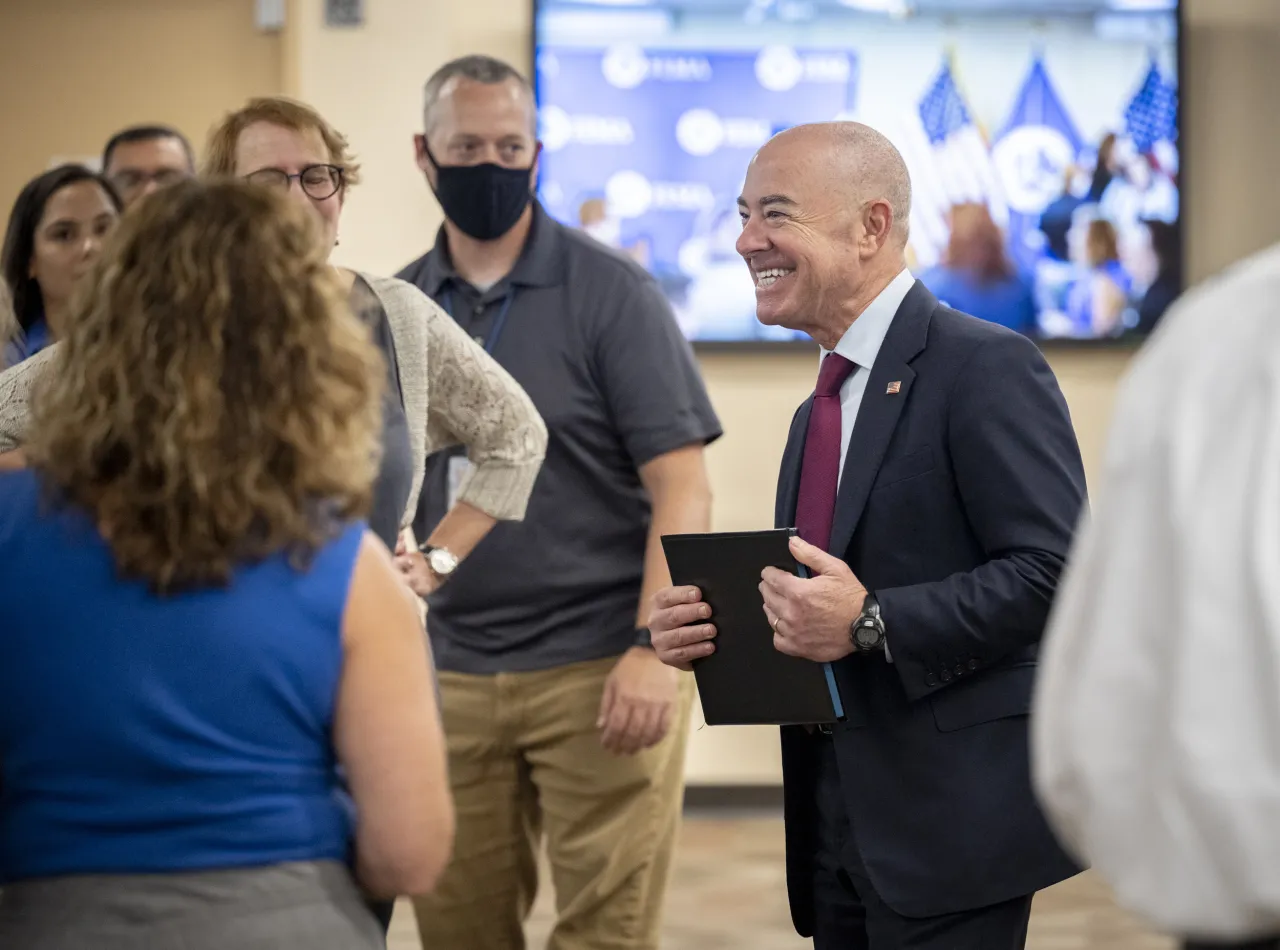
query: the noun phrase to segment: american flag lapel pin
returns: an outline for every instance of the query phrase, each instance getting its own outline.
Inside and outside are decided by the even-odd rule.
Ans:
[[[887,395],[898,394],[901,389],[901,381],[893,381],[887,384],[886,393]]]

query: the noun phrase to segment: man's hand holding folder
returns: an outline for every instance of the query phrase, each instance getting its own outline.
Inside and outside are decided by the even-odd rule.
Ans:
[[[808,569],[809,577],[800,577],[770,566],[763,569],[759,586],[764,613],[774,632],[774,647],[782,653],[819,662],[833,662],[855,651],[850,628],[861,612],[867,590],[844,562],[795,536],[788,543],[796,562]],[[712,654],[716,630],[710,606],[701,600],[699,588],[686,586],[661,589],[655,596],[649,624],[654,649],[665,664],[687,671],[692,669],[692,661]]]
[[[867,590],[844,562],[796,536],[790,539],[789,546],[797,562],[808,569],[809,577],[798,577],[769,566],[764,569],[760,586],[766,616],[774,632],[774,647],[782,653],[819,662],[834,662],[854,652],[855,646],[851,634],[852,626],[861,613]]]
[[[868,592],[845,563],[795,536],[793,528],[764,531],[663,537],[674,586],[656,593],[648,623],[653,647],[664,664],[696,673],[707,724],[822,723],[843,719],[843,706],[832,664],[855,651],[852,632]]]

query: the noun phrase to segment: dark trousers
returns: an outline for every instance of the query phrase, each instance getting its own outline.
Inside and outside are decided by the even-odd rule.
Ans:
[[[851,824],[844,803],[833,740],[816,731],[811,740],[820,745],[816,803],[819,845],[815,860],[815,920],[814,950],[1024,950],[1033,894],[989,907],[929,918],[907,918],[891,910],[876,893],[858,854],[855,819]]]
[[[1228,943],[1211,943],[1195,941],[1188,941],[1183,944],[1183,950],[1280,950],[1280,938],[1266,938],[1251,941]]]

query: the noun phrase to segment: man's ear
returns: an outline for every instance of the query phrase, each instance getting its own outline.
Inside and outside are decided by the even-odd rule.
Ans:
[[[865,226],[868,236],[874,239],[876,249],[885,246],[889,241],[893,227],[894,217],[894,212],[889,203],[883,200],[877,200],[870,203],[864,215]]]
[[[415,134],[413,138],[415,157],[415,161],[419,169],[425,174],[432,170],[432,165],[427,146],[425,136],[421,134]]]

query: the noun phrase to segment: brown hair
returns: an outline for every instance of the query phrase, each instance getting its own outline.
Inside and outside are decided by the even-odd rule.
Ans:
[[[142,200],[124,219],[75,302],[57,367],[37,388],[27,458],[45,477],[56,501],[87,508],[125,576],[144,578],[157,592],[226,582],[238,564],[286,551],[300,564],[345,523],[366,513],[378,461],[382,373],[379,355],[345,298],[311,215],[284,196],[247,183],[186,181]]]
[[[6,281],[0,276],[0,370],[4,370],[4,351],[6,347],[17,335],[19,329],[15,314],[11,295]]]
[[[1085,257],[1089,267],[1096,267],[1110,261],[1115,261],[1119,259],[1117,230],[1110,221],[1098,218],[1089,222],[1086,236]]]
[[[286,128],[299,133],[317,132],[322,139],[331,163],[343,169],[343,189],[360,182],[360,165],[354,161],[347,138],[339,132],[317,111],[307,104],[284,97],[259,97],[251,99],[241,108],[228,114],[210,131],[206,149],[203,173],[209,177],[231,176],[236,174],[235,157],[240,137],[248,126],[261,122]]]
[[[978,203],[963,203],[951,208],[951,231],[945,259],[950,268],[972,272],[982,284],[1005,280],[1014,275],[1014,269],[1006,253],[1002,233],[992,218],[986,205]]]

